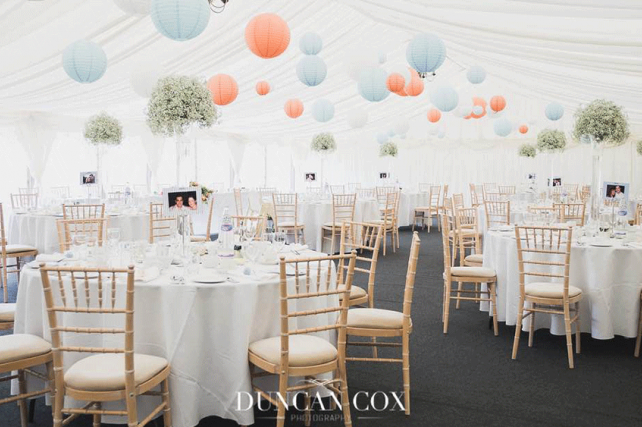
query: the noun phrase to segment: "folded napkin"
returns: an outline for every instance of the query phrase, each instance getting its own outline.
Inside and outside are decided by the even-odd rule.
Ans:
[[[55,253],[51,254],[41,254],[37,255],[35,259],[38,263],[42,262],[49,263],[62,261],[65,257],[62,253]]]
[[[135,272],[135,281],[149,282],[159,277],[160,275],[160,271],[158,267],[154,266],[149,268],[141,269],[137,269]]]

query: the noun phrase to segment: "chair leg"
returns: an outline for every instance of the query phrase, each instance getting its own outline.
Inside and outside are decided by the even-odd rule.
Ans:
[[[385,227],[383,227],[383,255],[386,256],[387,238],[387,232]]]
[[[409,336],[410,334],[405,330],[402,337],[402,363],[404,390],[405,414],[410,416],[410,381],[409,342]]]
[[[639,321],[638,326],[638,333],[637,335],[635,348],[634,355],[635,357],[639,357],[640,353],[640,349],[642,341],[642,301],[640,301]]]
[[[568,304],[564,304],[564,318],[566,337],[567,345],[567,349],[569,368],[572,369],[574,368],[573,352],[572,343],[571,327],[570,318],[570,309]]]
[[[285,423],[285,417],[286,409],[285,405],[282,400],[287,399],[287,393],[288,377],[287,372],[284,372],[279,375],[279,392],[282,397],[277,399],[277,405],[278,409],[277,414],[277,427],[284,427]]]
[[[450,298],[451,292],[451,281],[449,277],[446,281],[446,285],[444,301],[444,323],[443,334],[447,334],[448,330],[449,312],[450,304],[451,296]]]
[[[294,228],[294,240],[295,244],[298,244],[298,233],[297,228]]]
[[[2,261],[2,265],[0,265],[0,268],[2,268],[2,283],[4,298],[4,303],[8,303],[8,286],[7,259],[3,257]]]
[[[161,384],[161,389],[162,399],[165,406],[163,414],[164,427],[172,427],[171,410],[170,398],[169,389],[169,381],[167,377]]]
[[[498,324],[497,308],[496,297],[496,285],[497,287],[496,281],[492,283],[487,285],[488,289],[490,289],[490,296],[492,307],[493,323],[494,335],[497,336],[499,335]]]
[[[22,399],[18,401],[20,412],[21,427],[28,427],[28,416],[27,399]],[[25,374],[24,370],[19,370],[18,372],[19,394],[26,394],[27,392],[25,378]]]
[[[534,335],[535,315],[537,314],[533,311],[530,316],[529,334],[528,343],[528,347],[532,347],[533,343]],[[532,308],[535,308],[535,304],[534,302]]]
[[[94,414],[93,417],[93,427],[100,427],[101,425],[101,414]],[[94,409],[99,410],[103,407],[102,406],[100,402],[96,402],[94,405]]]
[[[334,253],[335,234],[335,230],[334,227],[332,227],[331,234],[331,248],[330,255],[334,255],[335,251]]]
[[[576,304],[576,310],[577,318],[575,322],[576,330],[575,334],[576,348],[576,353],[579,354],[581,350],[581,333],[580,312],[580,304],[579,300]]]
[[[462,283],[463,282],[458,282],[458,286],[457,297],[459,298],[461,297]],[[455,308],[458,310],[460,308],[460,304],[461,300],[457,298]]]
[[[518,309],[518,314],[516,327],[513,347],[512,356],[513,361],[516,359],[518,350],[520,335],[522,327],[524,308],[524,298],[520,295],[520,301]]]
[[[344,418],[344,425],[347,427],[351,427],[352,425],[350,410],[350,404],[349,400],[347,378],[345,362],[344,358],[340,358],[339,367],[339,375],[341,380],[340,384],[341,390],[341,397],[342,407]]]
[[[310,395],[308,391],[305,391],[304,398],[304,406],[305,410],[304,415],[304,423],[305,427],[310,427],[311,425],[311,400]],[[307,379],[312,379],[312,377],[307,377]]]

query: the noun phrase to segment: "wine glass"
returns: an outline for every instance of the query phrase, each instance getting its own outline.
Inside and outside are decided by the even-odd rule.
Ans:
[[[283,249],[286,243],[287,238],[286,233],[282,230],[277,232],[273,233],[273,238],[272,242],[276,249],[277,253],[280,253]]]
[[[171,265],[173,258],[173,249],[171,245],[163,244],[158,244],[155,251],[159,266],[160,271],[163,272],[167,270]]]
[[[85,235],[76,233],[72,237],[72,251],[74,256],[79,259],[84,257],[84,253],[86,248],[86,240]]]

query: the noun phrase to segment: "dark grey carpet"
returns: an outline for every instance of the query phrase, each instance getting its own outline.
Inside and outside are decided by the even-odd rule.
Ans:
[[[605,341],[595,340],[583,333],[582,354],[576,356],[576,370],[567,369],[564,338],[553,336],[544,329],[536,333],[534,347],[528,349],[524,333],[518,361],[512,361],[510,357],[514,328],[500,324],[500,336],[496,338],[488,327],[488,316],[473,303],[462,303],[462,308],[452,314],[449,334],[445,337],[441,331],[442,272],[443,265],[440,235],[433,229],[433,233],[420,232],[422,242],[412,315],[414,330],[411,340],[411,366],[412,414],[409,418],[399,412],[353,411],[353,425],[358,426],[544,426],[642,426],[642,359],[633,358],[634,340],[621,338]],[[401,250],[381,258],[377,272],[376,303],[378,307],[400,310],[411,233],[403,231]],[[348,368],[350,392],[402,391],[401,369],[399,365],[349,363]],[[17,406],[11,404],[0,407],[0,426],[19,426]],[[40,399],[36,404],[35,426],[52,426],[49,410]],[[198,427],[233,426],[237,424],[213,417],[201,421]],[[313,426],[343,426],[341,421],[315,420]],[[294,411],[287,425],[303,426],[301,419]],[[70,426],[91,426],[90,419],[81,419]],[[275,421],[257,420],[258,426],[274,426]],[[8,393],[8,385],[0,385],[0,394]],[[10,286],[15,299],[15,282]],[[267,414],[257,412],[257,417]]]

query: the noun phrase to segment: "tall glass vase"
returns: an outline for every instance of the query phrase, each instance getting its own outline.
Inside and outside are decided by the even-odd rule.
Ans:
[[[548,201],[553,200],[553,191],[555,174],[554,173],[555,169],[554,164],[556,152],[552,150],[549,154],[549,161],[550,171],[547,189],[547,197]]]
[[[601,144],[597,143],[595,139],[591,138],[592,150],[592,162],[591,195],[590,200],[589,223],[597,223],[599,220],[601,206],[602,202],[601,185],[602,178],[601,177],[601,166],[602,162],[603,148]]]

